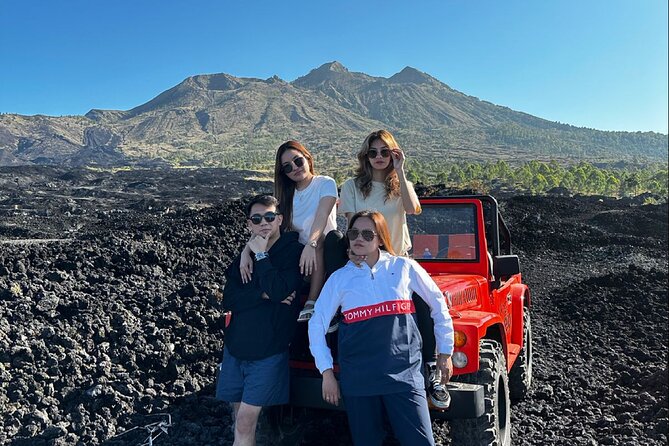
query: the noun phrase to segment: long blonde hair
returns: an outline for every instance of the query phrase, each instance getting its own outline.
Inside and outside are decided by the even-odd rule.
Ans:
[[[389,149],[394,149],[399,147],[399,146],[392,134],[386,130],[379,130],[369,134],[364,141],[357,155],[359,165],[356,170],[355,183],[357,187],[366,199],[369,195],[372,188],[372,175],[373,169],[368,157],[368,153],[373,142],[377,140],[382,140]],[[399,179],[394,168],[391,155],[390,163],[385,172],[384,189],[385,187],[385,200],[400,195],[400,190]]]
[[[292,230],[293,199],[296,183],[289,178],[282,170],[281,157],[287,151],[292,149],[298,151],[307,161],[311,174],[315,175],[313,163],[313,156],[303,145],[296,141],[291,140],[284,143],[277,149],[275,161],[274,178],[274,196],[279,200],[279,209],[283,217],[282,230]]]

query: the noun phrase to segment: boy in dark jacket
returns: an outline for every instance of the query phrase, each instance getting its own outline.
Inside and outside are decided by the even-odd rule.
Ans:
[[[288,403],[289,396],[288,347],[294,332],[299,306],[294,297],[302,284],[299,263],[303,245],[298,242],[298,234],[294,232],[280,233],[282,217],[278,212],[278,201],[272,196],[262,195],[253,198],[246,209],[248,227],[252,233],[247,245],[255,258],[251,280],[245,284],[240,276],[239,255],[226,270],[226,283],[223,294],[223,308],[233,314],[225,331],[225,344],[217,388],[217,397],[233,404],[235,415],[235,445],[255,445],[255,430],[261,407]]]

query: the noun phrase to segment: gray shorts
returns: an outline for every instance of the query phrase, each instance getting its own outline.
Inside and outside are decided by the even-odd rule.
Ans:
[[[222,363],[220,364],[216,390],[216,398],[230,402],[242,402],[255,406],[266,406],[286,404],[289,402],[289,378],[288,351],[284,352],[259,360],[241,360],[233,356],[226,347],[224,351]]]

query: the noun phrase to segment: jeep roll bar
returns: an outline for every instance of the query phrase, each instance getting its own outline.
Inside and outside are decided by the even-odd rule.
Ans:
[[[511,243],[511,236],[507,226],[498,210],[498,204],[496,199],[489,195],[451,195],[445,196],[424,197],[424,198],[435,199],[443,198],[444,199],[478,199],[483,203],[488,205],[490,210],[489,214],[491,226],[491,231],[486,236],[490,243],[493,257],[505,254],[512,254]],[[502,236],[502,241],[500,244],[500,232]],[[484,215],[485,213],[485,205],[484,207]]]
[[[447,196],[423,197],[429,199],[476,199],[482,202],[484,215],[484,220],[485,236],[493,258],[488,261],[490,262],[491,284],[492,288],[499,288],[505,279],[520,272],[520,268],[518,256],[512,254],[511,239],[510,232],[504,220],[499,212],[498,202],[495,198],[489,195],[451,195]]]

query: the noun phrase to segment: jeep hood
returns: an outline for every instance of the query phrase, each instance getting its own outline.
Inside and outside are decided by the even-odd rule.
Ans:
[[[469,275],[455,274],[440,274],[431,276],[446,299],[450,309],[462,310],[478,306],[479,297],[485,294],[487,285],[487,281],[484,277],[468,274]]]

